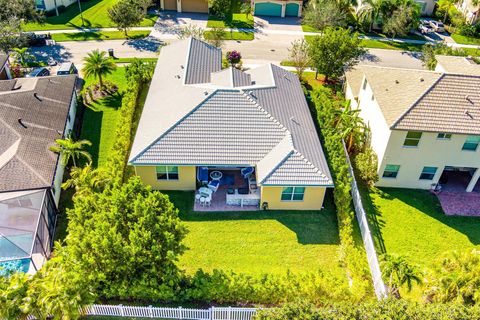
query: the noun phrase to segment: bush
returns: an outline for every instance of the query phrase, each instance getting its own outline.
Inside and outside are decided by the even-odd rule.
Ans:
[[[412,319],[433,320],[442,319],[457,320],[480,319],[480,308],[476,307],[468,307],[457,304],[422,304],[409,302],[402,300],[389,299],[387,300],[357,304],[341,303],[337,303],[329,305],[324,305],[318,308],[316,306],[304,301],[298,301],[284,305],[283,307],[276,309],[268,309],[259,311],[255,317],[256,320],[282,320],[286,319],[307,320],[365,319],[373,320],[394,319]]]
[[[366,150],[358,154],[354,158],[354,162],[355,166],[358,171],[360,179],[364,182],[369,186],[373,186],[378,180],[378,175],[377,171],[378,167],[378,159],[376,154],[369,146]]]
[[[457,28],[457,32],[462,35],[464,36],[471,37],[479,37],[480,35],[480,25],[462,24]]]
[[[229,0],[209,0],[209,12],[219,18],[223,19],[229,14],[230,10],[231,1]]]

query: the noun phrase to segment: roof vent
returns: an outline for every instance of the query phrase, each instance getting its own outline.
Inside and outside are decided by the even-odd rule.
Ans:
[[[398,84],[400,83],[399,80],[395,80],[395,83]]]
[[[42,101],[42,100],[38,94],[37,92],[33,92],[35,93],[33,94],[36,99],[40,101]]]
[[[175,75],[175,78],[180,79],[180,75]]]
[[[300,124],[293,116],[289,118],[291,119],[290,120],[294,123],[298,125],[300,125]]]
[[[255,85],[256,83],[256,81],[252,80],[251,83],[251,85]]]
[[[208,95],[208,91],[204,91],[204,95]]]
[[[472,119],[473,119],[473,117],[468,110],[464,110],[466,111],[464,113]]]
[[[472,100],[471,99],[469,95],[466,95],[465,98],[465,100],[472,104],[473,105],[474,105],[474,101]]]
[[[424,78],[420,78],[420,82],[424,82]]]
[[[22,85],[20,84],[17,85],[17,83],[15,83],[15,86],[10,90],[14,91],[18,90],[22,88]]]
[[[20,125],[24,128],[26,129],[27,127],[23,122],[21,118],[17,118],[19,119],[17,120]]]
[[[184,69],[184,66],[183,65],[179,66],[182,68],[180,69]]]

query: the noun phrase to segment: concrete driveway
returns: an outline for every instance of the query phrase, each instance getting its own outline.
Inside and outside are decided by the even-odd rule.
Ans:
[[[268,17],[264,16],[260,17],[258,16],[254,16],[254,28],[259,32],[266,30],[267,32],[271,30],[277,30],[295,32],[301,32],[302,28],[300,22],[300,18],[292,17],[278,18],[280,17]]]
[[[172,11],[161,11],[158,18],[153,30],[151,33],[151,37],[162,38],[169,38],[174,39],[179,33],[180,29],[186,26],[191,25],[204,29],[207,27],[208,18],[208,14],[196,13],[180,13]]]

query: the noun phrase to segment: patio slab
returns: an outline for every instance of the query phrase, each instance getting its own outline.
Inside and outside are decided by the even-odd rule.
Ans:
[[[446,215],[473,216],[480,217],[480,192],[473,192],[469,193],[465,192],[458,192],[444,191],[437,195],[443,210]]]

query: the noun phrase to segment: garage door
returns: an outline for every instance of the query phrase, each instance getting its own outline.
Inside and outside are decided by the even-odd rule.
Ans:
[[[177,10],[177,4],[176,0],[164,0],[164,10]]]
[[[208,13],[208,1],[206,0],[182,0],[182,12],[193,12],[204,13]]]
[[[263,3],[255,3],[255,15],[266,16],[276,16],[281,17],[282,7],[280,4],[265,2],[261,2]]]
[[[299,5],[300,4],[294,3],[288,3],[287,5],[286,3],[286,8],[285,15],[287,16],[298,17]]]

